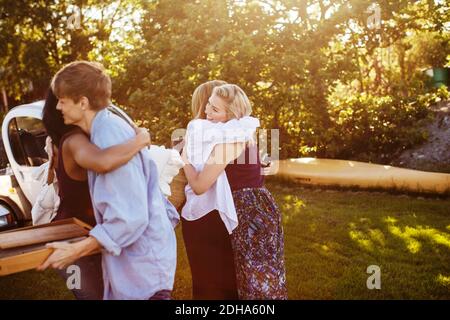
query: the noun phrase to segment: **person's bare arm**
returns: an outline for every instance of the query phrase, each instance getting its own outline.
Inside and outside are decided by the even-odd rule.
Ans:
[[[80,134],[74,134],[67,140],[69,149],[73,156],[76,163],[81,167],[101,174],[112,171],[125,164],[133,158],[139,151],[150,143],[150,134],[142,129],[135,137],[121,144],[112,146],[108,148],[102,149],[91,143],[87,136]]]
[[[185,161],[184,171],[188,182],[195,194],[200,195],[207,191],[212,186],[228,164],[236,159],[242,153],[245,148],[245,143],[229,143],[227,144],[220,144],[215,146],[206,164],[201,172],[197,172],[193,166],[187,162],[185,151],[183,153],[183,158]]]
[[[38,271],[42,271],[50,267],[57,269],[62,269],[66,267],[74,262],[80,258],[91,254],[102,249],[101,245],[96,238],[90,236],[85,239],[81,241],[75,243],[59,242],[48,243],[45,247],[54,249],[51,255],[47,258],[45,262],[40,265],[37,269]]]

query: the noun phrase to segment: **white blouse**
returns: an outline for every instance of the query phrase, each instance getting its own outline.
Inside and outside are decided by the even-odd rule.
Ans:
[[[189,162],[193,165],[197,172],[202,171],[204,166],[209,158],[213,149],[217,144],[254,141],[256,128],[260,126],[260,121],[256,118],[247,116],[239,119],[233,119],[224,123],[214,123],[210,121],[202,119],[193,120],[188,124],[186,136],[186,144],[185,146]],[[230,235],[238,224],[238,220],[230,186],[224,170],[218,177],[215,183],[204,193],[200,195],[196,195],[188,183],[185,188],[186,202],[182,210],[182,217],[187,220],[191,221],[199,219],[214,210],[218,211],[223,222]]]

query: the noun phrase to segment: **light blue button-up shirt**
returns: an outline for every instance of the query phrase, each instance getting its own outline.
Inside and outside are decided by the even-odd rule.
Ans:
[[[103,247],[102,256],[102,263],[104,286],[104,299],[148,299],[161,289],[172,290],[176,267],[176,237],[173,229],[179,218],[177,211],[163,195],[158,185],[158,173],[155,163],[149,158],[148,149],[143,149],[126,164],[115,170],[106,174],[98,174],[89,170],[88,175],[89,186],[97,224],[89,233],[100,242]],[[99,147],[103,148],[122,143],[134,136],[135,132],[127,122],[105,109],[98,112],[93,121],[91,129],[91,141]]]

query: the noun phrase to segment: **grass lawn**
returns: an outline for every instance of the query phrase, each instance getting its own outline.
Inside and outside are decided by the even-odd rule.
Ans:
[[[450,200],[423,198],[378,193],[308,189],[289,183],[274,180],[266,184],[274,195],[283,213],[288,291],[290,299],[450,299]],[[65,283],[50,269],[43,273],[31,271],[0,278],[0,299],[73,299],[72,294],[65,289]],[[178,266],[173,297],[177,299],[191,299],[190,271],[179,226],[177,227],[178,249]],[[370,275],[366,272],[368,265],[378,265],[381,269],[381,290],[369,290],[365,284]]]

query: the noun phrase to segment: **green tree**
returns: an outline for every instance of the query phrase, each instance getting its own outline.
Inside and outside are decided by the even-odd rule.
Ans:
[[[132,0],[105,1],[101,0],[78,0],[69,5],[66,1],[49,0],[27,1],[22,0],[14,1],[0,0],[0,87],[5,88],[7,95],[17,102],[22,102],[42,98],[49,85],[49,81],[54,73],[66,63],[79,59],[88,59],[101,61],[115,74],[122,70],[123,62],[132,43],[139,40],[136,36],[138,25],[130,19],[134,12],[139,12],[140,2]]]

